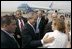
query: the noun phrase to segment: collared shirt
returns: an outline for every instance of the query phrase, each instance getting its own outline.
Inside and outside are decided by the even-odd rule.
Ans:
[[[50,48],[65,48],[68,42],[68,36],[64,33],[61,32],[57,30],[54,30],[54,32],[50,32],[45,34],[45,36],[49,35],[49,37],[54,37],[55,38],[53,42],[51,43],[44,44],[43,47]]]
[[[41,19],[42,18],[38,17],[37,22],[37,28],[39,24]]]
[[[4,28],[1,28],[2,32],[3,31],[12,38],[14,39],[20,49],[20,47],[18,43],[14,37],[14,35],[13,37],[14,33],[8,33],[7,30],[6,32]]]
[[[36,32],[35,29],[32,24],[28,21],[28,24],[33,28],[34,32]],[[44,43],[42,39],[41,41],[42,45]]]
[[[35,29],[32,24],[28,21],[28,23],[33,29],[35,33]]]
[[[42,19],[38,17],[36,27],[36,33],[39,33],[39,27],[38,29],[39,25],[39,24],[41,20]]]
[[[18,19],[18,21],[19,27],[21,32],[22,30],[21,25],[21,21],[22,21],[23,26],[24,26],[24,22],[21,18],[21,20],[20,22],[20,19]]]
[[[11,37],[14,37],[13,35],[15,34],[13,33],[8,33],[7,30],[6,32],[4,28],[1,28],[1,30],[5,32],[5,33]]]

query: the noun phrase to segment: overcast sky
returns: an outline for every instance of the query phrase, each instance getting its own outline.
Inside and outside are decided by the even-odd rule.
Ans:
[[[44,8],[48,9],[50,4],[51,4],[52,1],[1,1],[1,11],[16,11],[18,6],[19,6],[24,3],[29,5],[31,7],[39,7],[37,8],[41,7],[39,8]],[[70,11],[71,11],[71,1],[53,1],[53,5],[52,8],[59,9],[64,9]]]

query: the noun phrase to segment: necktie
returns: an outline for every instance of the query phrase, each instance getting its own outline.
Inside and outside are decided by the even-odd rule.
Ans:
[[[21,31],[22,31],[24,27],[21,19],[20,20]]]

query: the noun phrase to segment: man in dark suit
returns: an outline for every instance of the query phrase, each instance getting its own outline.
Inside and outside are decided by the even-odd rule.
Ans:
[[[20,45],[21,46],[22,45],[21,42],[22,44],[21,38],[22,40],[21,35],[21,33],[24,28],[25,23],[27,22],[27,18],[24,18],[22,15],[21,11],[19,10],[17,10],[16,13],[15,17],[16,21],[16,25],[17,25],[15,32],[15,35],[14,35],[16,39]]]
[[[46,18],[45,14],[44,16],[45,12],[42,10],[40,10],[37,12],[38,16],[36,26],[36,30],[39,35],[40,35],[40,39],[43,38],[44,34],[45,34],[44,31],[45,26],[48,22],[48,18]]]
[[[18,43],[14,37],[13,35],[15,31],[16,27],[16,23],[15,19],[10,16],[6,15],[6,16],[1,17],[1,48],[19,48],[20,47]]]
[[[52,42],[53,40],[53,38],[50,38],[46,37],[42,39],[38,40],[38,38],[40,37],[36,36],[36,34],[34,26],[36,22],[37,18],[37,14],[34,12],[32,12],[29,16],[27,24],[25,24],[25,28],[22,33],[22,48],[36,48],[43,45],[43,44]]]
[[[58,15],[57,17],[57,13],[52,13],[51,17],[52,19],[52,21],[50,22],[48,22],[44,29],[44,33],[50,32],[54,31],[52,29],[52,25],[51,27],[52,23],[53,20],[57,19]]]

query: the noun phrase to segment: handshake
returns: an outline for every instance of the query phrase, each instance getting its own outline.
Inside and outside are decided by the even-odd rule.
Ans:
[[[46,34],[45,35],[42,39],[42,41],[41,39],[42,44],[52,43],[54,41],[54,37],[50,37],[48,36],[50,35]]]

